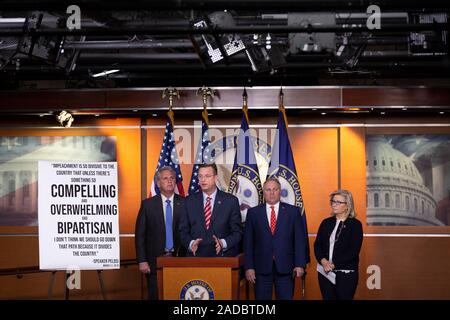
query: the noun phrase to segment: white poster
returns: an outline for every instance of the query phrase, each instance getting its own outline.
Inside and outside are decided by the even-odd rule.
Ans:
[[[118,191],[117,184],[117,162],[59,162],[39,161],[38,172],[38,212],[39,234],[39,250],[40,270],[61,270],[72,269],[87,270],[116,269],[120,268]]]

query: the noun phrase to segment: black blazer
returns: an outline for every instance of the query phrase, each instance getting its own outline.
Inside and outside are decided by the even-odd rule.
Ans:
[[[223,252],[223,256],[236,256],[239,252],[239,244],[242,237],[241,216],[238,199],[234,195],[218,190],[215,199],[211,220],[210,228],[206,231],[203,204],[203,194],[201,191],[188,196],[186,202],[183,213],[180,220],[180,235],[183,246],[188,250],[187,255],[191,256],[192,254],[188,249],[190,242],[198,238],[204,239],[200,243],[196,256],[203,257],[212,257],[217,256],[215,249],[215,243],[213,239],[213,233],[220,239],[225,239],[228,248]]]
[[[357,218],[348,218],[344,221],[344,225],[339,237],[338,241],[335,242],[332,260],[336,270],[358,270],[359,259],[359,255],[363,239],[362,223]],[[320,225],[316,239],[314,244],[315,256],[319,264],[320,264],[321,259],[326,258],[328,261],[329,255],[329,238],[336,224],[336,219],[334,216],[323,220]]]
[[[138,216],[136,222],[135,234],[136,256],[138,263],[144,262],[148,262],[152,272],[156,271],[156,257],[164,255],[166,237],[164,213],[162,203],[161,195],[156,195],[151,198],[142,201]],[[173,233],[175,256],[185,256],[185,250],[181,246],[178,230],[180,217],[185,204],[185,199],[175,193],[173,207]]]

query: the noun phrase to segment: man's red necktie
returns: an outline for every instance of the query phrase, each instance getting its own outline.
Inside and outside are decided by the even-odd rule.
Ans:
[[[207,197],[207,200],[204,208],[205,222],[206,229],[208,230],[210,226],[211,214],[212,214],[211,209],[211,197]]]
[[[271,210],[271,215],[270,224],[272,235],[274,235],[276,226],[276,217],[275,213],[274,206],[270,206]]]

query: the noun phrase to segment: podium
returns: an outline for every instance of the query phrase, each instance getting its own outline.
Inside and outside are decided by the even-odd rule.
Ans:
[[[235,257],[214,257],[210,258],[200,257],[157,257],[157,271],[159,298],[165,300],[225,300],[238,300],[240,289],[240,278],[241,268],[243,264],[243,253]]]

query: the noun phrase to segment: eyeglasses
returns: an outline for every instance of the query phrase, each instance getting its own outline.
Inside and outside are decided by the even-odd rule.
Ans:
[[[330,205],[332,206],[334,204],[338,205],[345,204],[347,203],[343,201],[334,200],[330,200]]]

